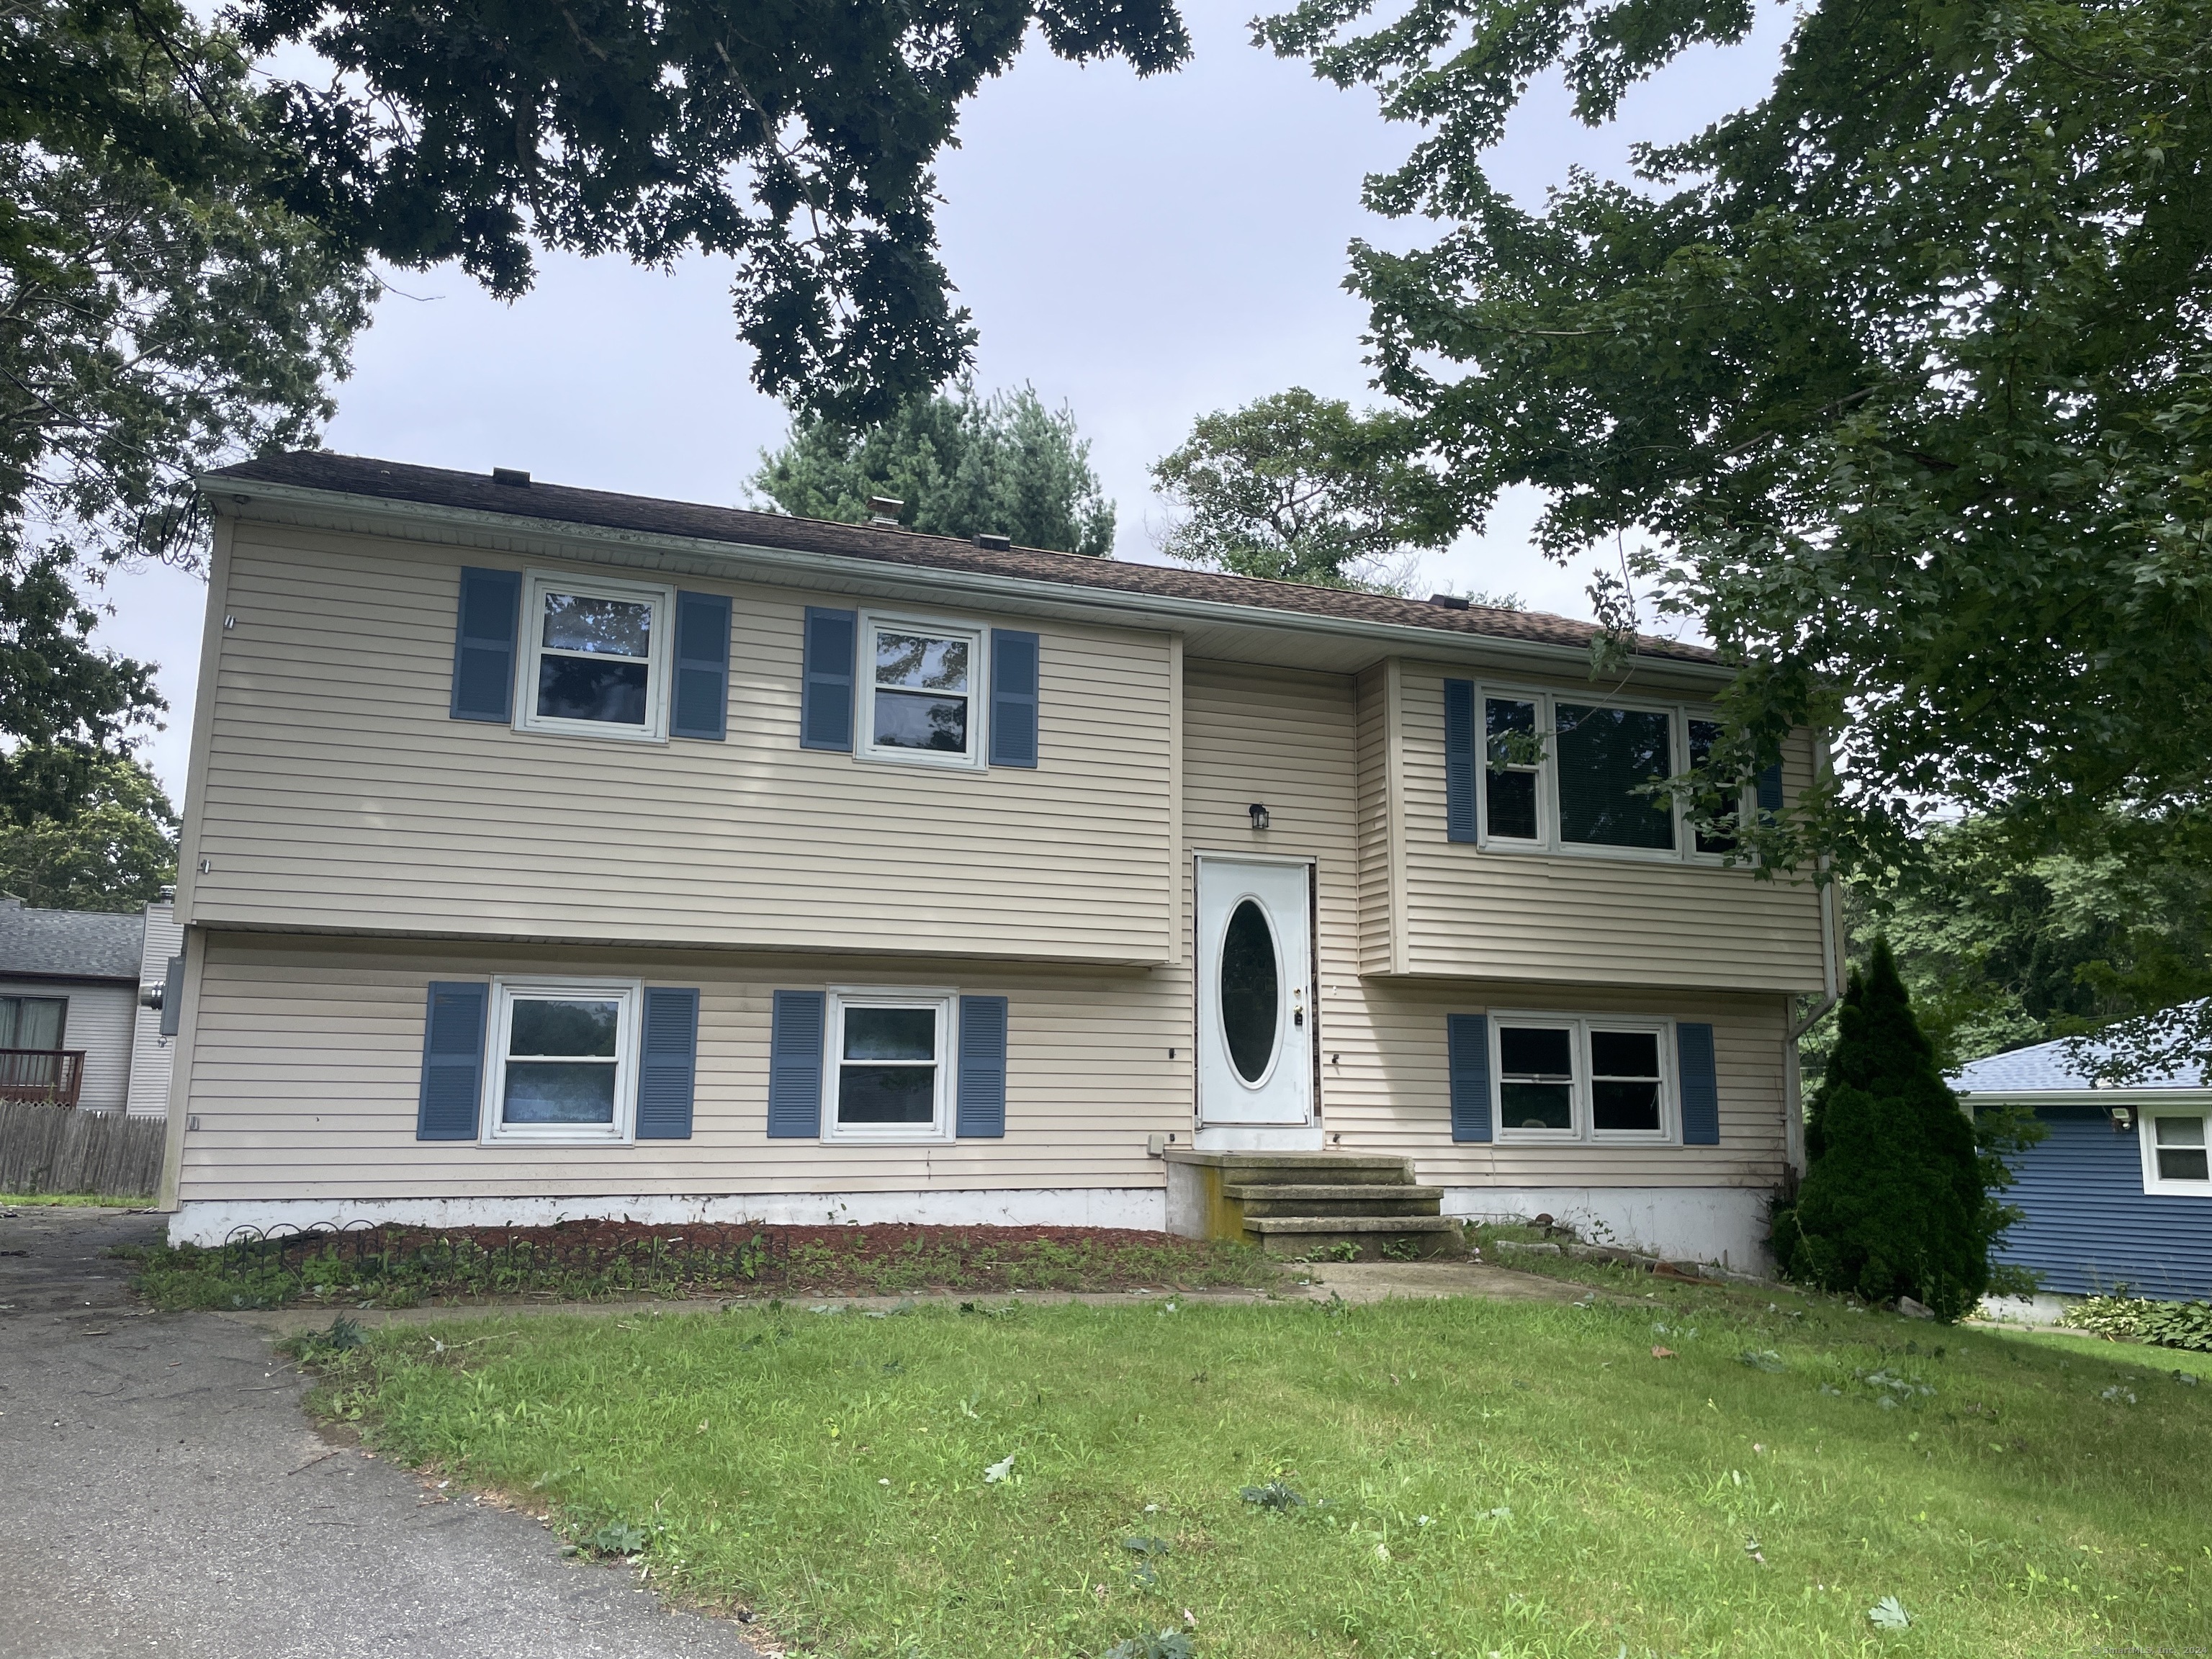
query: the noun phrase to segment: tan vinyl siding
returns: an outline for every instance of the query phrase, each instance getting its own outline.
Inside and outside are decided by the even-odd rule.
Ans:
[[[1342,1065],[1328,1068],[1328,1126],[1363,1151],[1411,1156],[1422,1182],[1450,1186],[1767,1187],[1780,1182],[1783,1169],[1783,1046],[1786,1030],[1782,998],[1615,990],[1591,991],[1525,985],[1432,986],[1399,981],[1345,985],[1324,1006],[1323,1043],[1342,1055]],[[1710,1023],[1714,1026],[1721,1140],[1714,1146],[1630,1145],[1534,1146],[1455,1144],[1450,1139],[1446,1018],[1451,1013],[1486,1013],[1492,1009],[1562,1013],[1604,1012]]]
[[[1633,985],[1813,993],[1823,988],[1822,945],[1818,890],[1808,880],[1761,881],[1750,869],[1591,854],[1532,854],[1450,842],[1446,837],[1442,686],[1448,670],[1409,663],[1403,669],[1405,907],[1401,921],[1405,971],[1413,975],[1597,985]],[[1811,743],[1800,732],[1784,752],[1784,788],[1792,795],[1812,781]],[[1552,689],[1589,695],[1588,684],[1559,682]],[[1510,684],[1541,684],[1523,676]]]
[[[821,963],[667,954],[638,957],[602,951],[423,954],[366,941],[275,941],[261,936],[211,935],[200,984],[198,1023],[179,1196],[185,1201],[601,1194],[713,1194],[1139,1187],[1159,1185],[1162,1166],[1146,1152],[1148,1134],[1188,1127],[1188,1093],[1166,1056],[1188,1020],[1170,982],[1144,975],[1091,975],[1034,968],[1013,975],[922,974],[891,963],[843,963],[828,983],[945,987],[1010,998],[1006,1137],[915,1146],[825,1146],[814,1139],[769,1139],[765,1134],[771,1001],[775,988],[822,988]],[[484,978],[496,973],[615,975],[702,989],[693,1138],[618,1147],[487,1146],[415,1139],[427,983],[434,979]]]
[[[789,949],[817,948],[1123,963],[1164,961],[1170,953],[1173,683],[1168,634],[1058,625],[1042,631],[1040,768],[963,773],[860,762],[797,746],[805,593],[685,578],[684,586],[732,595],[734,612],[729,740],[658,744],[533,735],[447,717],[459,563],[525,568],[521,560],[388,540],[240,524],[228,551],[224,606],[237,625],[222,635],[196,842],[191,920],[202,925]]]

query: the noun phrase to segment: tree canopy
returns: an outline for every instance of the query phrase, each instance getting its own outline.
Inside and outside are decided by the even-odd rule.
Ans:
[[[132,759],[102,760],[94,767],[83,805],[65,821],[42,819],[28,824],[0,824],[0,888],[35,908],[117,911],[135,909],[159,896],[162,888],[175,880],[178,818],[175,811],[150,773]]]
[[[1449,541],[1454,526],[1439,512],[1433,480],[1409,455],[1408,422],[1392,411],[1355,413],[1347,403],[1296,387],[1238,409],[1201,416],[1185,442],[1151,467],[1158,489],[1179,514],[1159,544],[1172,557],[1248,575],[1321,585],[1401,592],[1410,575],[1409,551]]]
[[[1115,505],[1105,498],[1070,410],[1048,410],[1032,387],[981,398],[964,382],[951,393],[910,398],[885,422],[858,429],[819,418],[799,417],[782,448],[763,453],[750,485],[758,495],[794,515],[860,523],[872,518],[871,497],[893,497],[902,502],[900,522],[916,531],[959,537],[1003,533],[1022,546],[1101,556],[1112,552],[1115,522]]]
[[[95,613],[80,594],[115,559],[145,550],[192,564],[199,554],[189,483],[194,471],[243,453],[313,443],[373,290],[362,264],[268,197],[256,147],[271,142],[266,109],[234,43],[198,27],[182,9],[155,3],[136,8],[54,4],[18,9],[0,42],[0,817],[64,817],[91,796],[101,757],[119,753],[161,707],[147,668],[91,644]]]
[[[1801,867],[1822,853],[1869,868],[1905,856],[1908,830],[1936,799],[1990,817],[2033,852],[2061,849],[2123,805],[2148,822],[2192,807],[2212,783],[2212,0],[1812,0],[1803,9],[1767,97],[1679,145],[1638,150],[1631,184],[1577,173],[1534,211],[1494,186],[1482,161],[1532,81],[1561,72],[1585,122],[1606,122],[1630,86],[1695,44],[1741,41],[1753,22],[1753,0],[1425,0],[1374,21],[1372,0],[1310,0],[1260,25],[1261,39],[1339,84],[1375,87],[1388,116],[1424,129],[1404,166],[1365,186],[1376,211],[1436,220],[1441,234],[1407,252],[1355,243],[1350,284],[1370,307],[1373,362],[1472,526],[1516,482],[1548,492],[1540,541],[1559,556],[1611,538],[1650,538],[1640,566],[1664,608],[1692,614],[1740,666],[1712,772],[1747,774],[1797,724],[1838,732],[1835,784],[1754,835],[1765,868]]]
[[[410,270],[454,259],[497,295],[514,296],[531,287],[532,244],[661,264],[690,248],[736,259],[735,310],[763,390],[851,419],[881,417],[902,398],[933,388],[966,362],[972,334],[935,251],[933,164],[969,95],[1012,63],[1033,21],[1055,54],[1081,63],[1119,55],[1143,75],[1175,67],[1188,54],[1188,35],[1170,0],[793,0],[768,9],[740,0],[574,0],[557,7],[495,0],[435,8],[368,0],[241,0],[222,14],[242,53],[287,64],[307,47],[333,68],[327,82],[264,74],[252,125],[210,128],[190,103],[143,97],[149,58],[197,66],[206,36],[174,0],[33,0],[0,36],[0,105],[74,154],[112,150],[143,161],[187,191],[202,178],[251,170],[270,201],[317,227],[342,254],[370,254]]]

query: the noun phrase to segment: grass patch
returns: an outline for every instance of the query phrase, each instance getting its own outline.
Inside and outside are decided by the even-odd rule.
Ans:
[[[63,1207],[141,1208],[150,1206],[154,1201],[151,1196],[125,1197],[91,1194],[0,1194],[0,1207],[21,1207],[41,1206]]]
[[[1372,1304],[1032,1305],[969,1313],[935,1305],[884,1318],[772,1307],[615,1321],[514,1320],[378,1331],[360,1348],[321,1348],[316,1409],[356,1422],[388,1453],[538,1507],[579,1548],[639,1556],[653,1582],[701,1603],[753,1608],[798,1650],[852,1656],[1100,1656],[1124,1643],[1182,1632],[1199,1659],[1342,1656],[1595,1659],[1656,1656],[2037,1656],[2212,1645],[2212,1498],[2203,1478],[2212,1389],[2179,1383],[2144,1350],[2074,1354],[2013,1337],[1847,1312],[1832,1302],[1669,1287],[1578,1304],[1408,1300]]]
[[[157,1246],[136,1251],[138,1291],[161,1308],[393,1307],[508,1297],[568,1300],[713,1295],[892,1295],[936,1291],[1096,1290],[1245,1286],[1273,1284],[1279,1269],[1250,1248],[1144,1231],[1108,1229],[910,1226],[713,1226],[650,1228],[628,1223],[576,1222],[553,1227],[438,1231],[392,1227],[257,1237],[213,1248]]]

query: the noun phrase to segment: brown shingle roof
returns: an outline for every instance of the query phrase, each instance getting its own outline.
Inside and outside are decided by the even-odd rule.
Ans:
[[[233,483],[259,483],[595,527],[1046,581],[1130,594],[1182,599],[1579,648],[1600,631],[1594,625],[1542,613],[1475,607],[1456,610],[1420,600],[1029,549],[994,550],[945,537],[533,483],[525,486],[499,483],[484,475],[315,452],[296,452],[244,463],[208,475]],[[1638,654],[1685,661],[1717,660],[1710,649],[1658,639],[1639,638]]]

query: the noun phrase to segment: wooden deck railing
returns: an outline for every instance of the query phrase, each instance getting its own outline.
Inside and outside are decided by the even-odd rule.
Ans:
[[[86,1050],[0,1048],[0,1101],[39,1102],[69,1107],[78,1105]]]

